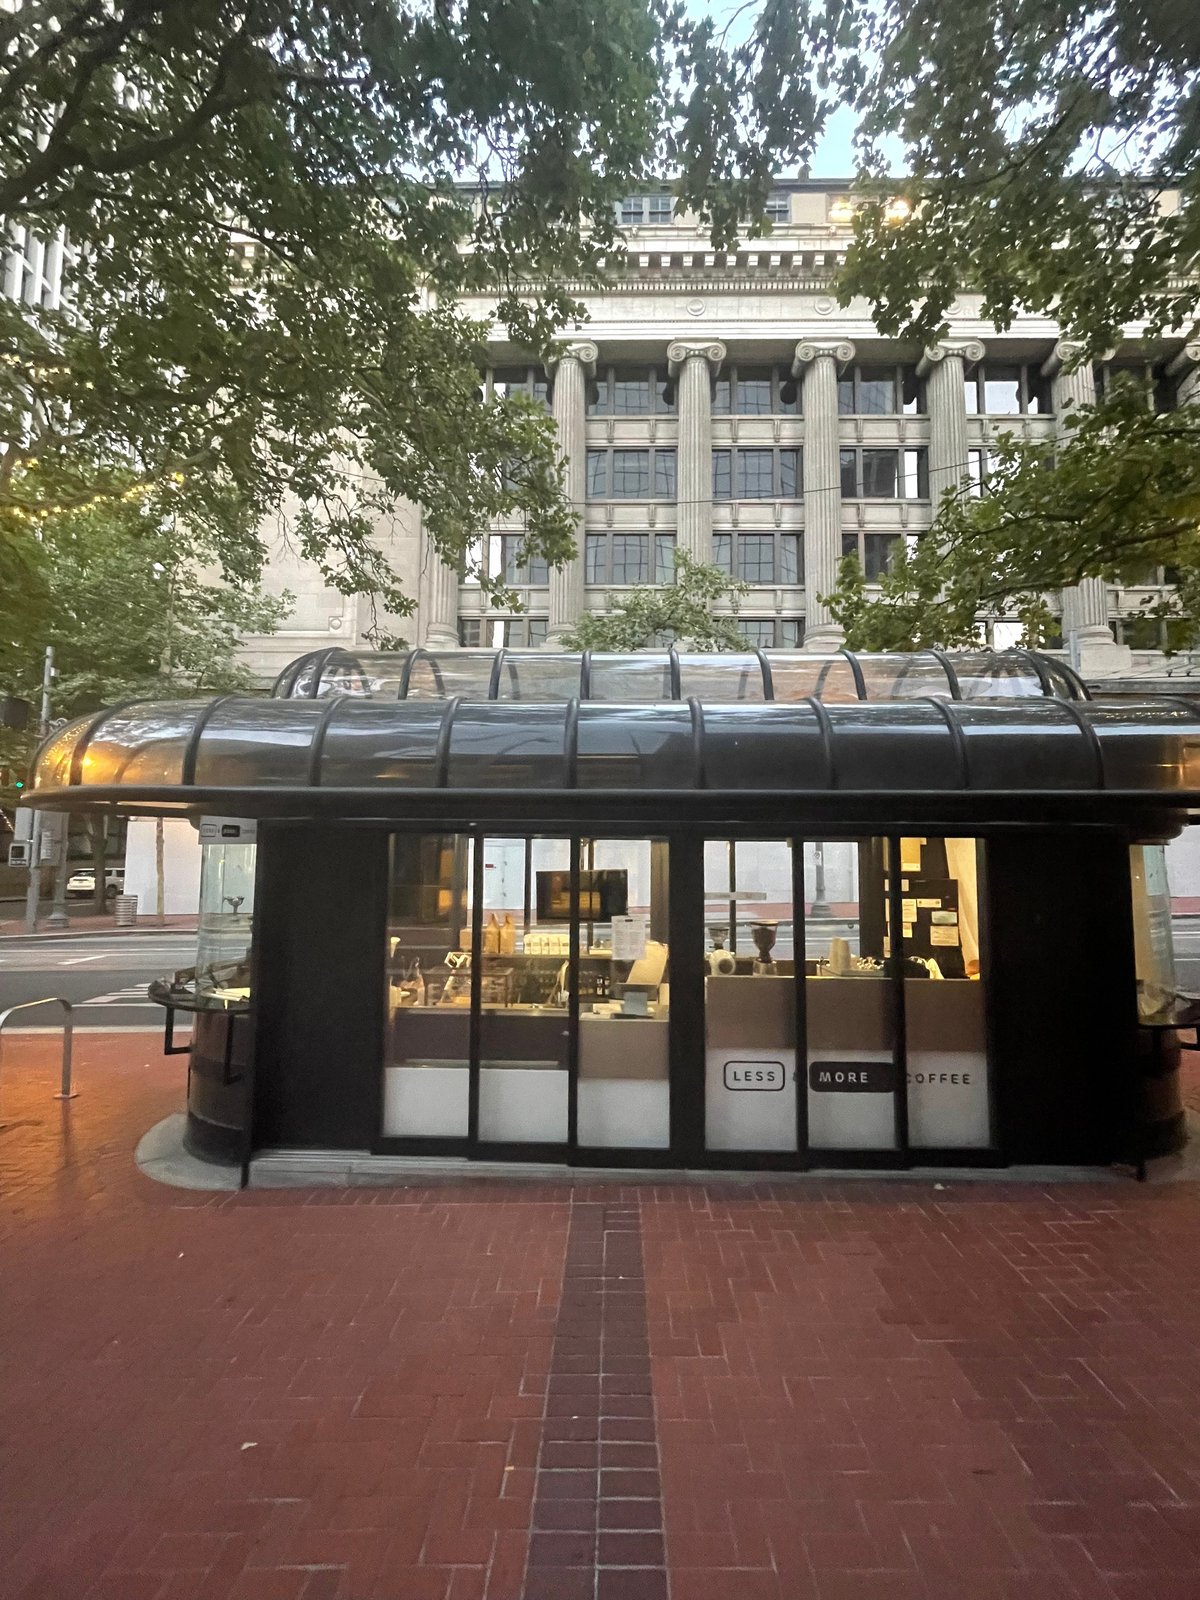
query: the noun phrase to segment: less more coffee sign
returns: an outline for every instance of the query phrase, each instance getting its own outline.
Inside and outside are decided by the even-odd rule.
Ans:
[[[911,1051],[906,1076],[910,1144],[916,1148],[984,1147],[990,1142],[990,1127],[986,1059],[981,1053]],[[809,1060],[810,1141],[844,1146],[859,1141],[865,1149],[890,1143],[892,1135],[891,1101],[898,1083],[895,1064],[891,1059],[842,1059],[832,1058]]]

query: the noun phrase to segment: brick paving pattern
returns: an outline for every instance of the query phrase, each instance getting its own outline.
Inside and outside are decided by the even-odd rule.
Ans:
[[[830,1182],[633,1186],[467,1182],[440,1188],[200,1195],[161,1188],[136,1172],[131,1155],[140,1133],[180,1103],[184,1064],[147,1054],[147,1036],[79,1035],[78,1101],[56,1104],[54,1046],[26,1035],[5,1042],[0,1115],[0,1597],[19,1600],[535,1600],[543,1537],[582,1535],[586,1549],[562,1569],[591,1600],[898,1600],[1196,1600],[1200,1595],[1200,1185]]]

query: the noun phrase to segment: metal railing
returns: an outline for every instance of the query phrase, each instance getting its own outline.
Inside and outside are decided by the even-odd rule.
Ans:
[[[0,1012],[0,1065],[2,1061],[3,1030],[10,1017],[17,1011],[34,1008],[47,1004],[61,1005],[64,1009],[62,1058],[61,1067],[60,1090],[53,1098],[67,1100],[77,1096],[72,1087],[73,1013],[72,1003],[61,997],[52,996],[13,1005]]]

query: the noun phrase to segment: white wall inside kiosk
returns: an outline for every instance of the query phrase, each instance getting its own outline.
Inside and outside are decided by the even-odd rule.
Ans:
[[[162,818],[164,911],[165,915],[194,915],[199,911],[201,847],[196,828],[184,818]],[[125,862],[124,893],[137,896],[139,915],[154,915],[157,911],[158,877],[156,859],[156,840],[157,818],[135,817],[128,822]]]

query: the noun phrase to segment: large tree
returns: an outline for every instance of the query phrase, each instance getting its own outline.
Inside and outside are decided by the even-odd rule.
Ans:
[[[435,546],[456,563],[497,514],[524,515],[530,551],[560,562],[574,547],[548,418],[518,398],[481,399],[477,361],[489,328],[463,314],[464,294],[492,296],[496,323],[533,354],[584,309],[562,284],[594,281],[619,248],[614,204],[628,188],[670,169],[721,240],[766,199],[772,164],[806,159],[820,118],[801,71],[804,47],[789,0],[769,0],[736,48],[668,0],[23,0],[0,12],[0,213],[11,231],[68,243],[63,305],[0,302],[0,564],[49,516],[131,491],[131,471],[196,559],[217,563],[236,584],[261,570],[263,520],[286,507],[295,543],[338,589],[371,593],[393,618],[409,612],[377,533],[401,496],[419,503]],[[22,611],[5,606],[0,631],[24,635]]]
[[[826,0],[811,16],[826,44],[838,34],[855,42],[835,68],[859,113],[863,170],[853,245],[839,283],[840,297],[866,296],[880,330],[926,344],[943,331],[957,295],[982,294],[984,316],[1002,331],[1022,312],[1048,314],[1093,358],[1119,342],[1126,327],[1178,342],[1195,335],[1200,277],[1200,32],[1194,0],[1008,0],[1001,4],[962,5],[958,0]],[[1042,591],[1092,575],[1130,583],[1158,564],[1178,569],[1176,644],[1200,638],[1200,450],[1195,416],[1148,414],[1145,397],[1114,396],[1097,419],[1072,418],[1074,441],[1056,448],[1057,472],[1047,473],[1047,450],[1009,443],[999,452],[985,496],[951,495],[926,548],[900,563],[878,599],[864,595],[861,575],[848,567],[835,604],[853,643],[881,648],[915,641],[953,645],[970,637],[976,608],[1024,617],[1034,638],[1047,620]]]
[[[718,567],[696,561],[683,550],[675,551],[673,583],[663,587],[636,587],[602,613],[586,613],[561,640],[567,649],[627,652],[674,643],[692,650],[712,652],[746,650],[746,642],[739,629],[736,614],[740,600],[748,591],[748,585],[732,579]]]

